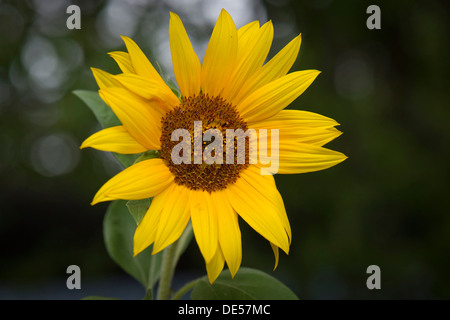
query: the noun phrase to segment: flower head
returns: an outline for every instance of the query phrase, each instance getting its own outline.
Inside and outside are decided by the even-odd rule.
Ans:
[[[110,53],[122,70],[122,74],[115,75],[93,68],[101,97],[114,111],[122,125],[101,130],[87,139],[81,146],[126,154],[140,153],[149,150],[158,150],[161,157],[138,162],[119,173],[103,185],[94,197],[93,203],[118,199],[135,200],[153,197],[151,205],[135,232],[133,253],[137,254],[153,243],[153,254],[161,251],[179,238],[191,220],[195,237],[206,264],[208,276],[211,283],[216,279],[226,262],[232,275],[238,271],[242,257],[241,235],[238,220],[239,216],[271,243],[278,264],[278,247],[288,254],[291,240],[291,230],[281,195],[276,187],[272,173],[286,174],[310,172],[328,168],[346,159],[344,154],[321,147],[341,134],[334,127],[339,124],[332,119],[310,112],[284,109],[307,89],[320,72],[311,70],[288,73],[297,57],[301,41],[300,35],[295,38],[268,62],[264,64],[272,43],[273,27],[270,21],[262,26],[256,21],[237,29],[229,14],[223,9],[215,26],[202,63],[198,59],[180,19],[176,14],[171,13],[169,35],[174,72],[181,94],[180,98],[171,90],[136,44],[129,38],[123,37],[128,52],[114,52]],[[256,133],[256,141],[244,137],[243,152],[239,152],[239,140],[237,136],[228,137],[228,133],[240,131]],[[268,169],[269,174],[263,174],[262,169]]]

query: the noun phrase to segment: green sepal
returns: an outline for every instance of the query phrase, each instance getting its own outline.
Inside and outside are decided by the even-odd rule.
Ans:
[[[126,203],[126,205],[130,213],[133,217],[136,223],[136,225],[138,225],[140,221],[141,221],[145,214],[148,210],[151,204],[152,200],[152,198],[148,198],[150,199],[135,200],[131,200]]]

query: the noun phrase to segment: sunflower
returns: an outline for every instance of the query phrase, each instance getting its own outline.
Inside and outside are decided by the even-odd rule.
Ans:
[[[206,265],[209,280],[212,284],[227,263],[232,276],[238,271],[243,257],[238,216],[269,242],[275,255],[275,268],[279,259],[279,247],[288,255],[291,239],[291,230],[282,198],[276,187],[273,175],[261,174],[261,169],[268,166],[263,156],[255,163],[174,163],[171,154],[178,141],[173,141],[172,132],[180,127],[194,134],[194,122],[201,121],[202,133],[211,128],[223,133],[230,129],[278,131],[279,141],[277,150],[266,146],[264,153],[278,151],[277,172],[281,174],[304,173],[328,168],[346,159],[344,154],[321,147],[341,134],[335,127],[338,123],[332,119],[310,112],[284,109],[308,88],[320,72],[311,70],[288,73],[298,54],[302,36],[297,36],[269,61],[265,63],[273,38],[273,26],[270,21],[261,26],[255,21],[237,29],[229,14],[223,9],[212,32],[202,65],[196,55],[180,18],[174,13],[170,13],[169,38],[175,78],[182,95],[178,98],[132,39],[122,36],[128,52],[110,52],[111,57],[116,61],[122,72],[116,76],[92,67],[94,76],[99,86],[99,95],[111,108],[123,125],[103,129],[84,141],[81,148],[90,147],[100,150],[126,154],[134,154],[157,149],[159,157],[140,161],[125,169],[106,182],[95,195],[92,204],[119,199],[130,200],[153,198],[151,205],[134,233],[134,255],[138,254],[153,243],[153,253],[160,252],[178,239],[191,220],[195,238]],[[203,143],[200,148],[205,151],[209,144]],[[244,159],[249,156],[247,147]]]

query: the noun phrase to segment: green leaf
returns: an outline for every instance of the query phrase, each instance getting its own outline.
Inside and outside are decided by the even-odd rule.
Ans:
[[[111,203],[105,215],[103,227],[104,239],[107,250],[112,259],[124,270],[138,281],[145,287],[148,296],[152,297],[152,291],[153,287],[159,278],[162,259],[162,253],[151,255],[152,245],[135,257],[133,257],[133,239],[136,228],[136,222],[130,214],[126,206],[126,201],[120,200]]]
[[[101,99],[97,91],[80,90],[76,90],[72,92],[81,99],[92,111],[99,122],[102,128],[106,128],[121,125],[120,121],[109,106]]]
[[[150,197],[149,199],[135,200],[131,200],[126,203],[126,205],[130,213],[133,217],[137,226],[142,219],[150,206],[152,200]]]
[[[94,114],[96,118],[100,124],[102,128],[106,128],[115,126],[122,125],[120,121],[109,106],[104,102],[96,91],[80,90],[76,90],[72,92],[81,99],[90,109]],[[123,154],[113,153],[114,155],[125,168],[130,166],[135,163],[136,159],[141,155],[139,154]]]
[[[247,268],[240,268],[233,280],[229,271],[224,269],[215,282],[211,285],[207,277],[203,277],[197,282],[192,291],[191,296],[192,300],[298,300],[297,296],[286,286],[281,282],[273,277],[259,270]]]
[[[160,278],[162,262],[163,251],[156,254],[152,255],[152,245],[133,258],[133,238],[137,225],[145,214],[151,203],[151,199],[145,199],[136,201],[128,201],[118,200],[111,203],[105,215],[103,231],[105,244],[108,252],[111,257],[120,267],[143,285],[146,290],[146,298],[153,299],[153,287]],[[193,237],[192,227],[190,222],[177,242],[177,246],[175,254],[174,263],[178,261],[179,257],[183,254]]]

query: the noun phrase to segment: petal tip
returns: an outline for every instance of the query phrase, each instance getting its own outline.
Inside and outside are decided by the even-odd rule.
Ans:
[[[93,67],[90,67],[90,69],[95,78],[101,70],[97,68]]]
[[[125,44],[125,45],[128,49],[128,45],[132,44],[133,43],[135,42],[129,37],[124,35],[120,35],[121,38]]]
[[[101,190],[100,189],[98,193],[97,191],[97,193],[94,197],[91,203],[91,206],[93,206],[101,202],[108,201],[108,199],[106,199],[103,193],[100,193],[100,191],[103,191]]]
[[[219,21],[222,18],[226,18],[231,20],[232,21],[233,21],[231,15],[223,8],[222,8],[220,13],[219,16]]]
[[[165,246],[165,247],[161,245],[155,241],[153,244],[152,253],[152,255],[154,255],[160,252],[166,248],[168,246]]]
[[[137,240],[136,238],[138,233],[139,226],[138,224],[138,229],[136,229],[133,239],[133,258],[135,257],[147,248],[150,245],[143,245],[143,243],[142,242]]]
[[[236,275],[239,268],[239,267],[235,270],[229,269],[231,276],[232,279],[234,279],[235,275]]]
[[[134,258],[141,252],[143,251],[141,250],[139,250],[135,247],[137,246],[133,246],[133,258]]]
[[[90,69],[95,78],[96,74],[100,73],[99,72],[99,69],[94,67],[90,67]]]

